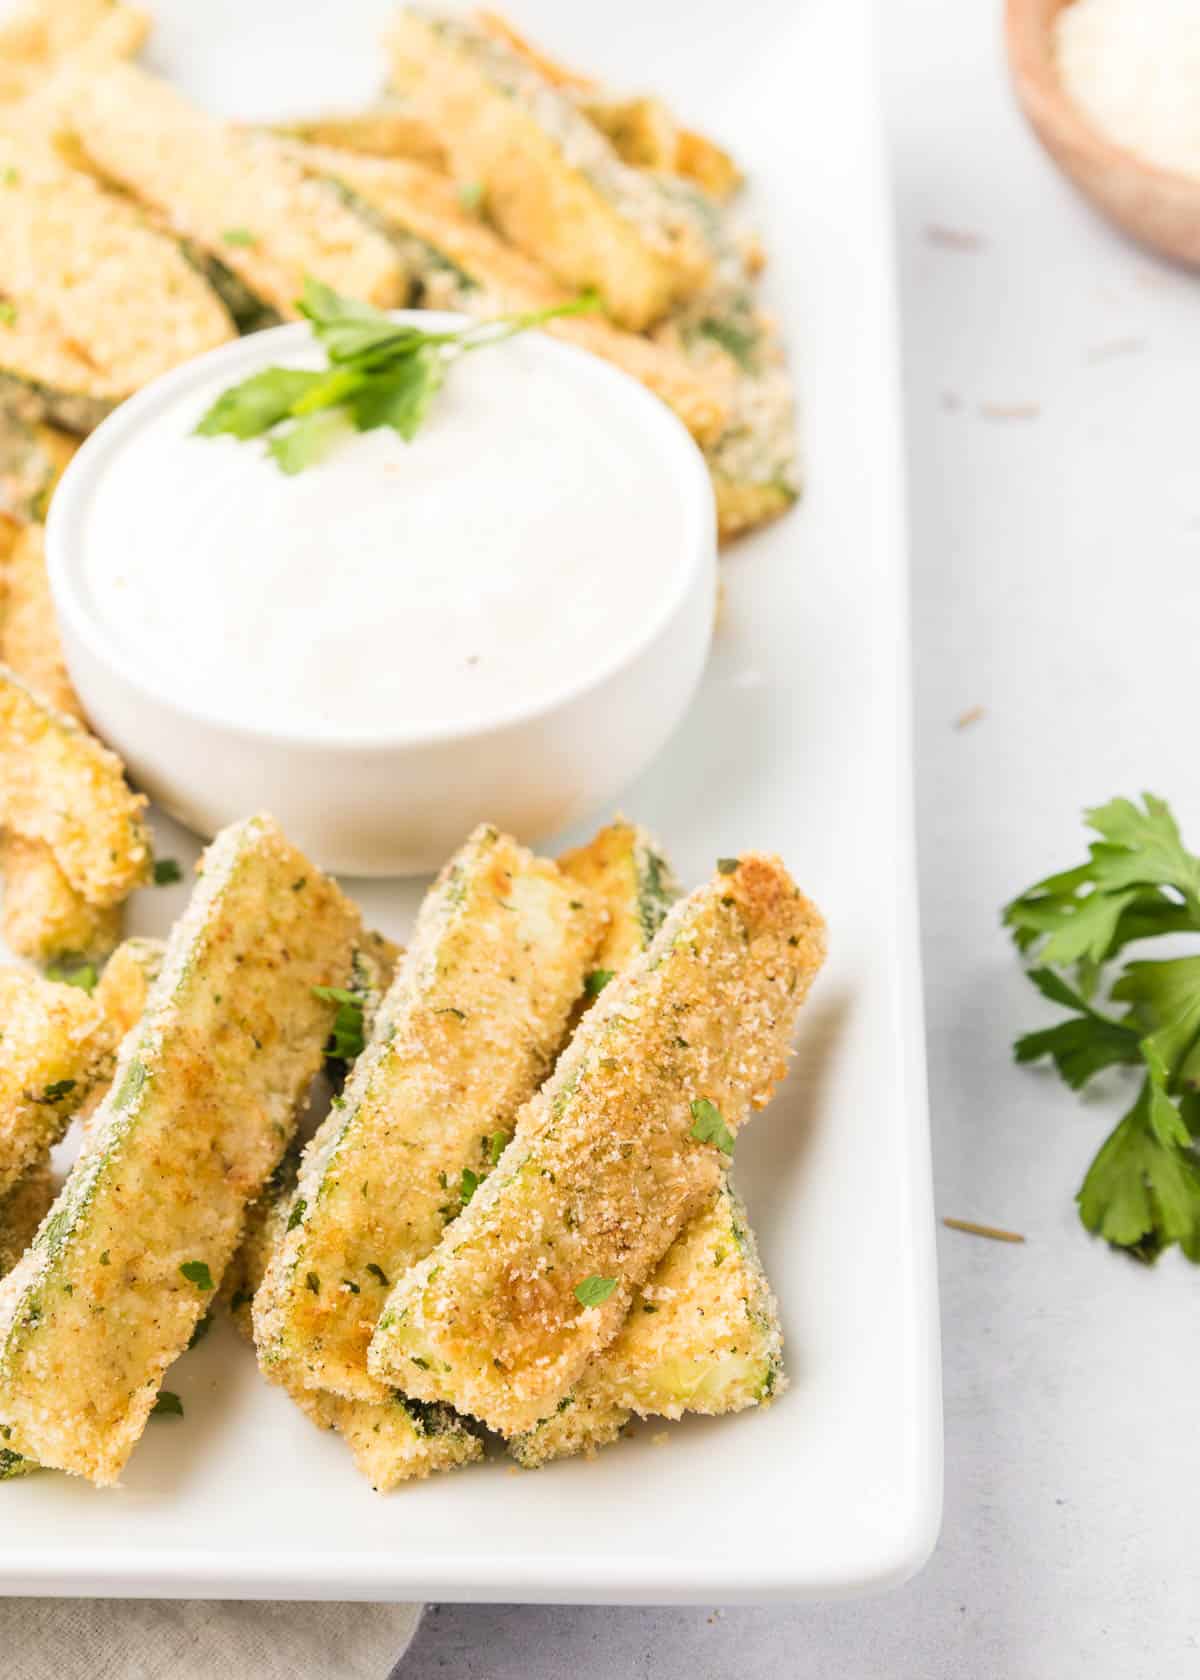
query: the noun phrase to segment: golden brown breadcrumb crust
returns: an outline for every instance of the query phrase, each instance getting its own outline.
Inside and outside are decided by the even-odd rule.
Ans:
[[[444,8],[408,5],[396,13],[387,39],[396,89],[444,136],[452,174],[461,183],[477,183],[484,191],[490,217],[512,242],[546,265],[567,287],[595,286],[615,320],[634,330],[644,330],[680,299],[704,286],[709,270],[706,251],[647,176],[623,163],[604,135],[579,111],[572,98],[506,41]]]
[[[534,1429],[510,1442],[511,1455],[527,1469],[581,1451],[592,1452],[618,1438],[633,1414],[679,1417],[686,1412],[718,1415],[766,1404],[783,1389],[782,1338],[776,1305],[760,1262],[745,1211],[727,1179],[709,1205],[692,1219],[638,1295],[617,1337],[589,1365],[567,1401]]]
[[[120,939],[122,915],[121,905],[93,905],[68,882],[48,845],[40,840],[0,834],[0,873],[4,886],[1,928],[12,952],[42,962],[66,952],[92,957],[107,955]],[[3,590],[0,606],[0,660],[54,709],[83,723],[82,707],[67,673],[45,567],[44,526],[29,523],[16,529],[0,574]],[[68,460],[74,444],[42,427],[39,432],[56,460]]]
[[[57,117],[98,171],[159,212],[176,232],[195,241],[233,271],[256,296],[286,315],[294,315],[306,275],[322,281],[342,294],[386,307],[403,301],[403,268],[389,243],[346,208],[335,193],[283,157],[272,137],[241,130],[197,109],[167,83],[132,65],[119,64],[63,81]]]
[[[603,930],[603,912],[583,888],[494,828],[484,826],[449,861],[423,903],[413,941],[378,1012],[371,1041],[355,1064],[331,1132],[306,1152],[290,1226],[254,1302],[255,1333],[265,1371],[288,1362],[308,1384],[362,1399],[385,1399],[388,1386],[367,1375],[366,1352],[390,1284],[431,1248],[494,1163],[492,1139],[506,1141],[516,1113],[551,1068]]]
[[[10,1449],[106,1485],[114,1482],[145,1425],[166,1367],[187,1345],[237,1244],[246,1213],[285,1149],[300,1104],[323,1057],[330,1012],[313,987],[346,985],[362,926],[354,906],[262,816],[227,829],[211,844],[188,910],[176,925],[141,1022],[124,1040],[111,1089],[98,1110],[89,1140],[30,1250],[0,1287],[0,1419],[11,1430]]]
[[[824,921],[775,858],[750,854],[676,906],[649,949],[605,989],[518,1129],[517,1143],[435,1250],[396,1285],[368,1356],[371,1372],[424,1399],[443,1399],[508,1435],[530,1427],[568,1393],[591,1359],[617,1335],[632,1300],[684,1225],[716,1190],[726,1159],[716,1144],[696,1137],[694,1103],[712,1104],[731,1134],[766,1100],[782,1072],[797,1011],[824,957]],[[589,1306],[575,1291],[600,1282],[599,1298]]]
[[[43,1165],[93,1083],[111,1069],[111,1042],[101,1007],[80,988],[51,982],[20,968],[0,968],[0,1187],[0,1194],[10,1189],[29,1169]]]
[[[117,904],[149,877],[152,849],[143,816],[146,799],[129,791],[119,759],[72,719],[43,701],[8,668],[0,665],[0,823],[10,834],[47,845],[71,887],[92,904],[103,907]]]

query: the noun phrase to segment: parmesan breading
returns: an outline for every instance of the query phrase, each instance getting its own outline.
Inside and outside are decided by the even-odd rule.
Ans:
[[[396,1393],[381,1401],[353,1400],[305,1386],[285,1361],[272,1366],[270,1376],[316,1426],[342,1434],[357,1467],[378,1491],[386,1492],[403,1483],[480,1458],[483,1441],[446,1406],[423,1406]],[[253,1343],[252,1303],[272,1255],[284,1239],[294,1203],[301,1151],[297,1142],[286,1153],[262,1197],[250,1208],[244,1235],[223,1287],[237,1328]],[[370,1036],[383,998],[391,982],[399,953],[390,941],[371,933],[356,953],[353,990],[361,998],[365,1033]],[[310,1146],[319,1151],[341,1120],[334,1108]]]
[[[82,707],[66,669],[46,572],[44,527],[30,523],[18,531],[5,563],[3,608],[0,612],[0,660],[55,710],[83,723]]]
[[[0,105],[16,102],[35,92],[46,76],[66,57],[95,64],[135,55],[149,31],[150,21],[144,12],[110,0],[28,0],[0,25]]]
[[[20,838],[48,845],[69,885],[90,903],[102,907],[117,904],[148,877],[152,854],[142,814],[146,800],[129,792],[119,759],[71,718],[49,706],[7,668],[0,665],[0,825]]]
[[[61,336],[57,323],[46,310],[28,303],[19,308],[0,287],[0,377],[0,400],[8,410],[32,423],[48,421],[80,436],[93,430],[127,393],[112,375],[90,362],[74,344]]]
[[[602,133],[579,110],[573,99],[505,41],[458,15],[423,6],[405,6],[395,18],[388,40],[396,89],[444,138],[452,174],[459,183],[483,190],[490,217],[510,240],[547,266],[566,287],[596,287],[616,321],[637,331],[645,328],[707,281],[709,257],[690,224],[645,175],[623,163]]]
[[[605,92],[590,78],[563,66],[519,33],[507,19],[492,10],[475,12],[475,23],[526,60],[551,84],[572,94],[588,118],[606,135],[623,161],[638,168],[681,175],[696,182],[715,198],[730,198],[742,183],[741,171],[729,154],[707,136],[680,125],[662,100],[648,96],[621,98]]]
[[[711,251],[713,272],[711,284],[676,310],[655,330],[655,340],[685,356],[695,369],[727,393],[726,422],[720,436],[705,449],[716,494],[719,534],[724,542],[787,511],[799,494],[800,484],[794,392],[776,329],[760,308],[749,274],[757,259],[753,247],[748,250],[719,206],[689,183],[663,180],[662,189],[689,215]]]
[[[121,938],[123,905],[95,906],[73,888],[57,864],[52,850],[43,843],[5,834],[0,837],[0,877],[3,881],[2,928],[4,940],[15,954],[43,963],[67,953],[93,958],[106,956]]]
[[[685,1411],[726,1412],[767,1401],[782,1386],[781,1337],[776,1311],[744,1210],[726,1178],[710,1204],[697,1215],[674,1242],[648,1284],[635,1296],[629,1316],[614,1341],[593,1360],[569,1398],[532,1430],[511,1442],[512,1455],[527,1468],[582,1450],[591,1451],[618,1437],[633,1413],[679,1416]],[[617,973],[651,942],[679,890],[660,849],[638,828],[618,820],[582,848],[560,859],[560,866],[601,894],[610,912],[609,931],[597,960],[603,973]]]
[[[596,94],[582,96],[581,105],[587,116],[604,132],[625,163],[655,172],[675,174],[691,180],[720,203],[731,198],[743,184],[742,172],[730,154],[705,135],[679,125],[663,102],[649,95],[624,99]]]
[[[66,163],[44,135],[0,131],[0,288],[19,322],[23,311],[33,309],[93,368],[107,387],[125,396],[174,366],[235,337],[232,322],[216,295],[170,240],[149,227],[136,205],[103,190],[90,176]]]
[[[271,137],[238,129],[196,109],[167,83],[132,65],[118,64],[100,73],[64,78],[57,102],[58,118],[99,172],[156,210],[179,233],[215,255],[259,297],[284,315],[294,316],[306,275],[324,282],[338,292],[385,307],[402,302],[405,282],[402,266],[388,242],[345,207],[334,192],[282,156]]]
[[[141,1433],[167,1366],[185,1349],[237,1244],[248,1206],[259,1194],[285,1148],[300,1104],[322,1060],[330,1012],[313,988],[346,985],[361,930],[358,914],[330,880],[286,842],[270,819],[259,816],[224,831],[209,848],[189,909],[176,925],[140,1024],[125,1038],[111,1088],[97,1114],[90,1140],[29,1252],[0,1287],[0,1415],[11,1449],[105,1485],[115,1481]]]
[[[10,1190],[25,1173],[44,1164],[94,1083],[111,1071],[112,1045],[101,1006],[79,988],[45,980],[24,969],[0,967],[0,1195]]]
[[[86,1114],[108,1088],[121,1040],[141,1016],[148,990],[161,964],[163,948],[159,941],[137,939],[126,942],[115,952],[92,996],[76,985],[47,980],[20,968],[0,968],[0,1049],[0,1194],[42,1165],[75,1114]]]
[[[603,929],[603,914],[586,890],[491,827],[482,827],[446,866],[422,906],[415,936],[343,1093],[339,1122],[306,1154],[288,1230],[254,1303],[255,1334],[265,1372],[284,1362],[302,1382],[356,1398],[386,1399],[388,1388],[367,1374],[366,1350],[391,1283],[432,1248],[482,1180],[510,1134],[516,1112],[546,1076],[561,1042]]]
[[[594,1360],[564,1403],[532,1430],[509,1443],[512,1455],[527,1469],[579,1451],[591,1451],[616,1439],[634,1414],[677,1418],[686,1413],[720,1414],[767,1403],[783,1389],[782,1340],[775,1303],[759,1259],[744,1209],[727,1178],[707,1207],[695,1217],[671,1247],[650,1280],[634,1298],[629,1315],[614,1341]]]
[[[400,241],[423,306],[457,309],[484,319],[501,314],[539,311],[569,302],[571,297],[544,268],[497,236],[481,218],[468,212],[449,180],[416,162],[354,155],[329,148],[294,144],[289,149],[306,170],[339,182]],[[618,328],[602,318],[583,315],[547,320],[544,330],[621,368],[665,401],[701,443],[712,443],[721,435],[730,414],[719,383],[693,372],[684,356]]]
[[[52,1204],[56,1193],[55,1181],[48,1164],[31,1170],[8,1191],[0,1196],[0,1278],[4,1277],[16,1264],[28,1247],[39,1225]],[[31,1473],[40,1468],[35,1461],[13,1451],[5,1445],[3,1431],[0,1426],[0,1482]]]
[[[2,924],[4,936],[13,953],[44,961],[66,951],[92,957],[106,955],[120,939],[121,905],[94,906],[68,882],[46,843],[7,834],[0,837],[0,872],[4,885]],[[3,605],[0,609],[0,659],[54,709],[82,722],[82,708],[67,674],[45,570],[44,533],[40,525],[26,525],[16,532],[3,567]],[[55,464],[69,455],[70,445],[44,427],[37,429],[40,445]]]
[[[114,1050],[118,1048],[125,1035],[140,1021],[152,986],[161,971],[166,951],[165,942],[155,939],[139,937],[126,940],[115,950],[105,967],[93,995],[104,1015]]]
[[[516,1142],[436,1249],[397,1283],[380,1321],[367,1361],[373,1375],[423,1399],[446,1401],[508,1435],[529,1429],[571,1391],[592,1358],[615,1338],[633,1300],[684,1226],[719,1188],[726,1156],[694,1128],[714,1107],[730,1135],[767,1099],[784,1066],[795,1015],[824,956],[824,922],[776,859],[751,853],[674,907],[650,947],[606,987],[519,1127]]]
[[[110,1084],[119,1041],[140,1016],[149,984],[157,975],[165,948],[159,940],[131,939],[115,951],[93,996],[103,1016],[103,1028],[93,1036],[66,1038],[50,1009],[35,1017],[25,1035],[23,1054],[28,1062],[36,1054],[44,1061],[56,1052],[64,1056],[59,1067],[69,1069],[77,1088],[69,1094],[83,1120],[86,1146],[89,1108],[101,1099]],[[41,1159],[27,1170],[8,1191],[0,1193],[0,1278],[4,1277],[25,1253],[57,1195],[58,1186],[47,1160]],[[41,1468],[35,1461],[0,1445],[0,1481]],[[54,987],[55,998],[62,998],[72,987]],[[40,1033],[40,1047],[32,1041]]]
[[[604,938],[596,957],[596,968],[602,973],[618,973],[653,940],[680,892],[678,881],[659,844],[643,829],[620,818],[598,832],[586,845],[563,854],[558,860],[560,869],[598,895],[609,914]]]
[[[445,147],[436,130],[394,99],[358,113],[325,116],[278,125],[274,131],[284,137],[318,146],[383,158],[400,158],[420,163],[433,170],[444,171],[447,162]]]
[[[0,399],[0,518],[19,523],[44,519],[53,490],[76,445],[76,440],[53,428],[29,422],[17,402]]]
[[[467,1427],[448,1407],[411,1402],[395,1391],[382,1400],[350,1399],[306,1386],[285,1362],[273,1367],[271,1377],[317,1427],[341,1434],[358,1469],[378,1492],[390,1491],[401,1484],[480,1459],[484,1448],[479,1434]],[[251,1211],[246,1233],[231,1269],[230,1303],[236,1325],[247,1339],[253,1341],[252,1301],[265,1273],[271,1254],[284,1239],[295,1194],[299,1154],[291,1151],[266,1196]]]

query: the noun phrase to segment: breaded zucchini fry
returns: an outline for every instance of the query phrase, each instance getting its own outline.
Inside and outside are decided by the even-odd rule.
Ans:
[[[142,815],[146,800],[128,790],[119,759],[72,719],[50,707],[6,667],[0,666],[0,823],[10,834],[47,844],[69,885],[95,906],[116,905],[148,877],[152,852]]]
[[[445,147],[437,132],[423,119],[411,112],[399,100],[385,100],[378,105],[358,113],[322,117],[275,126],[275,132],[285,138],[318,146],[383,158],[407,159],[438,171],[445,171],[447,162]]]
[[[646,175],[629,168],[568,96],[504,41],[459,16],[424,6],[406,6],[396,17],[388,40],[395,86],[444,138],[455,180],[483,189],[490,217],[513,242],[546,265],[567,287],[595,286],[618,323],[642,331],[707,281],[709,258],[690,223]]]
[[[585,890],[493,828],[481,827],[446,866],[422,906],[414,939],[377,1017],[371,1040],[346,1083],[339,1124],[305,1156],[288,1231],[254,1303],[255,1335],[266,1374],[283,1361],[306,1384],[365,1399],[384,1399],[393,1383],[380,1383],[366,1374],[366,1350],[391,1283],[433,1247],[487,1172],[512,1128],[514,1115],[551,1068],[602,931],[604,915]]]
[[[683,126],[678,131],[673,172],[691,181],[718,202],[725,202],[736,194],[744,183],[744,176],[740,167],[727,151],[703,133]]]
[[[31,423],[50,422],[80,436],[92,431],[128,392],[121,390],[111,375],[89,362],[77,348],[61,337],[57,324],[46,311],[27,304],[19,309],[0,287],[0,299],[6,307],[0,311],[0,399],[6,408]]]
[[[400,247],[421,305],[459,310],[485,319],[500,314],[541,310],[569,301],[569,295],[542,267],[498,237],[478,216],[468,213],[448,179],[406,159],[380,159],[294,144],[291,152],[306,170],[338,182]],[[595,317],[575,316],[546,321],[544,331],[595,354],[623,369],[669,404],[700,443],[715,443],[730,416],[718,383],[691,370],[685,357]]]
[[[651,96],[622,99],[601,95],[583,96],[581,106],[588,118],[604,132],[622,159],[630,165],[660,173],[674,174],[689,180],[719,202],[730,200],[743,184],[742,172],[729,154],[709,138],[693,130],[680,127],[661,101]]]
[[[322,1059],[330,1012],[313,988],[346,984],[360,927],[358,914],[335,885],[286,842],[270,819],[260,816],[225,830],[210,846],[189,909],[176,925],[141,1022],[123,1043],[112,1087],[97,1114],[92,1137],[30,1251],[0,1288],[0,1419],[11,1431],[10,1448],[105,1485],[115,1481],[141,1433],[166,1367],[185,1349],[235,1248],[246,1214],[286,1147],[298,1107]]]
[[[248,1209],[242,1239],[227,1272],[221,1289],[239,1330],[253,1341],[251,1302],[263,1279],[271,1253],[284,1236],[286,1219],[295,1190],[304,1143],[300,1134],[295,1135],[257,1200]],[[382,999],[391,983],[400,951],[385,935],[367,931],[353,950],[350,982],[346,989],[360,1004],[364,1041],[370,1036]],[[322,1138],[339,1122],[335,1104],[318,1131]],[[314,1136],[313,1147],[320,1147]]]
[[[633,1413],[677,1418],[687,1412],[720,1414],[766,1403],[782,1389],[782,1338],[775,1305],[743,1207],[727,1177],[708,1207],[694,1218],[668,1252],[650,1281],[635,1297],[628,1317],[614,1341],[591,1363],[565,1403],[533,1429],[510,1442],[511,1455],[528,1469],[579,1451],[591,1451],[617,1438]]]
[[[30,423],[21,412],[18,403],[0,401],[0,516],[22,523],[43,520],[54,487],[78,443],[66,434],[50,427]]]
[[[53,1175],[48,1165],[33,1168],[6,1193],[0,1196],[0,1278],[4,1277],[16,1264],[28,1247],[39,1225],[52,1204],[56,1193]],[[36,1462],[10,1449],[5,1443],[5,1429],[0,1425],[0,1482],[35,1472],[40,1467]]]
[[[44,964],[68,952],[93,959],[107,955],[120,939],[124,905],[94,906],[74,890],[62,872],[50,848],[42,842],[0,835],[0,877],[3,881],[2,930],[5,941],[14,953]]]
[[[70,885],[46,843],[10,835],[0,838],[0,873],[4,881],[3,933],[13,952],[44,962],[66,951],[92,957],[106,955],[120,939],[121,905],[94,906]],[[6,588],[0,622],[0,660],[58,711],[82,721],[82,709],[67,675],[45,571],[43,530],[39,525],[23,526],[13,541],[4,570]],[[49,428],[38,429],[50,448],[63,449],[48,437]]]
[[[90,176],[66,163],[45,136],[0,132],[0,216],[5,234],[0,246],[0,288],[19,324],[23,310],[35,309],[57,335],[77,350],[111,390],[128,395],[171,367],[234,337],[232,322],[214,292],[182,255],[174,242],[151,229],[136,205],[103,190]]]
[[[720,438],[705,451],[716,494],[720,538],[728,540],[787,511],[800,492],[794,392],[775,327],[761,312],[748,275],[746,254],[717,204],[684,182],[664,183],[664,188],[694,220],[713,253],[713,284],[677,310],[655,331],[656,341],[679,351],[702,373],[727,392],[727,422]]]
[[[39,73],[85,46],[117,15],[129,20],[124,27],[131,39],[128,51],[130,55],[137,50],[150,27],[148,16],[113,0],[25,0],[0,28],[0,50],[9,62],[23,61]]]
[[[125,943],[113,956],[93,997],[104,1017],[103,1039],[107,1039],[107,1052],[100,1036],[75,1041],[77,1090],[70,1094],[85,1116],[89,1103],[99,1100],[111,1081],[115,1047],[140,1015],[149,984],[155,979],[164,949],[160,941],[135,938]],[[0,1195],[0,1278],[6,1275],[23,1255],[57,1195],[57,1186],[48,1162],[43,1160],[26,1171],[8,1191]],[[41,1468],[34,1460],[16,1453],[2,1444],[4,1430],[0,1425],[0,1481]],[[48,1011],[45,1019],[46,1039],[41,1048],[42,1057],[52,1053],[56,1041],[62,1045],[61,1027]],[[54,989],[59,996],[74,989],[60,986]]]
[[[678,145],[678,133],[673,119],[664,104],[652,95],[618,100],[596,95],[582,98],[581,105],[586,115],[606,136],[624,162],[636,168],[673,173]]]
[[[774,1302],[760,1265],[745,1212],[726,1178],[710,1205],[695,1217],[670,1248],[650,1281],[637,1296],[619,1336],[589,1366],[567,1402],[510,1445],[512,1455],[528,1468],[580,1450],[592,1450],[619,1436],[633,1411],[678,1416],[685,1411],[730,1412],[766,1399],[780,1387],[782,1342]],[[598,960],[602,971],[619,972],[655,935],[678,891],[668,865],[644,832],[619,821],[597,835],[589,845],[560,859],[560,866],[601,893],[611,912],[609,932]]]
[[[58,115],[98,171],[155,209],[177,233],[215,255],[261,299],[286,316],[294,316],[305,277],[311,275],[344,294],[387,307],[403,301],[403,268],[386,240],[360,220],[324,185],[309,179],[280,153],[269,137],[243,131],[199,111],[164,82],[135,67],[121,63],[99,73],[66,80]]]
[[[110,0],[31,0],[0,26],[0,104],[19,101],[35,90],[60,60],[72,55],[90,63],[135,55],[147,35],[151,23],[144,13]]]
[[[10,1190],[26,1172],[44,1163],[95,1082],[111,1071],[111,1039],[101,1007],[81,989],[44,980],[20,968],[0,968],[0,1025],[3,1055],[0,1064],[0,1195]]]
[[[526,39],[500,14],[486,10],[475,13],[476,23],[528,61],[549,81],[573,94],[590,120],[605,133],[623,161],[635,167],[673,173],[692,179],[719,201],[730,197],[742,183],[742,174],[730,156],[714,142],[698,132],[681,127],[661,101],[650,96],[619,100],[603,92],[594,81],[559,64]]]
[[[681,892],[672,868],[655,841],[641,828],[619,818],[599,832],[587,845],[564,854],[558,860],[561,870],[599,895],[609,912],[609,923],[595,961],[597,972],[620,973],[654,938]]]
[[[0,1068],[0,1195],[20,1178],[42,1165],[76,1114],[86,1114],[111,1083],[117,1049],[126,1033],[141,1017],[148,991],[161,965],[164,948],[160,941],[134,938],[118,948],[91,996],[78,985],[55,982],[16,968],[0,968],[0,1017],[4,1055]]]
[[[271,1376],[317,1427],[342,1433],[358,1468],[378,1491],[480,1458],[483,1448],[481,1439],[447,1407],[410,1402],[396,1392],[383,1401],[352,1400],[305,1386],[285,1361],[271,1368]],[[266,1192],[250,1209],[243,1238],[221,1292],[227,1294],[236,1326],[253,1343],[252,1303],[272,1254],[285,1237],[295,1197],[301,1150],[293,1143],[273,1175]],[[382,1000],[391,982],[399,953],[390,941],[371,933],[355,956],[356,977],[352,989],[362,997],[364,1029],[369,1038]],[[341,1121],[335,1108],[310,1147],[319,1151]]]
[[[350,1399],[305,1386],[285,1362],[272,1368],[271,1376],[317,1427],[342,1434],[357,1467],[377,1491],[386,1493],[402,1483],[479,1459],[483,1453],[483,1441],[448,1407],[409,1401],[397,1391],[380,1401]],[[230,1269],[232,1274],[231,1306],[236,1325],[253,1342],[251,1301],[263,1278],[272,1252],[283,1242],[295,1196],[299,1151],[291,1151],[278,1171],[269,1193],[251,1211],[244,1240]]]
[[[39,1062],[43,1078],[53,1059],[57,1089],[64,1090],[54,1131],[38,1151],[44,1157],[76,1113],[88,1134],[92,1113],[112,1083],[117,1054],[125,1034],[139,1022],[167,949],[160,939],[127,939],[113,954],[90,998],[101,1018],[94,1033],[65,1033],[61,1021],[80,1011],[71,999],[87,995],[81,982],[59,983],[22,974],[27,992],[22,1050],[25,1063]],[[35,1004],[33,988],[40,988],[41,1005]],[[0,968],[0,975],[16,972]]]
[[[104,969],[93,995],[104,1014],[114,1052],[125,1036],[139,1021],[144,1012],[150,991],[162,968],[166,953],[165,942],[156,939],[137,937],[124,941],[114,952]]]
[[[750,854],[675,906],[649,948],[605,988],[520,1126],[514,1146],[435,1250],[397,1283],[382,1316],[368,1356],[370,1373],[424,1399],[443,1399],[509,1435],[529,1429],[573,1389],[590,1360],[615,1338],[633,1300],[687,1222],[716,1193],[727,1158],[720,1147],[767,1098],[783,1067],[795,1015],[824,956],[824,923],[776,859]]]
[[[23,526],[14,540],[4,568],[5,584],[4,604],[0,622],[0,660],[36,693],[44,702],[58,712],[83,722],[82,706],[67,674],[45,567],[44,527],[34,524]]]

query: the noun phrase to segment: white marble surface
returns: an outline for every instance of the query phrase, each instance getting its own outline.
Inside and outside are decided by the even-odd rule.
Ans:
[[[1200,284],[1130,248],[1092,218],[1054,174],[1014,111],[1003,71],[998,0],[892,0],[883,7],[884,86],[896,187],[910,466],[922,908],[938,1211],[1021,1229],[1024,1248],[939,1231],[946,1403],[946,1511],[941,1545],[921,1578],[886,1599],[816,1608],[710,1611],[446,1606],[427,1617],[402,1680],[642,1680],[968,1680],[1135,1680],[1200,1673],[1200,1612],[1189,1509],[1200,1469],[1196,1336],[1200,1276],[1175,1256],[1146,1272],[1089,1242],[1075,1220],[1071,1195],[1114,1110],[1108,1100],[1083,1105],[1045,1078],[1010,1065],[1009,1039],[1041,1013],[996,926],[999,904],[1038,874],[1081,855],[1080,807],[1147,786],[1172,798],[1195,847],[1200,848],[1200,781],[1195,772],[1200,535],[1197,438]],[[978,235],[973,250],[936,242],[937,228]],[[987,715],[960,731],[955,718],[978,705]]]

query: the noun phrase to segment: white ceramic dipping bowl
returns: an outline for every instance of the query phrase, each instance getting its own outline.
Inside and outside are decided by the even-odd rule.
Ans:
[[[133,780],[170,814],[204,837],[255,811],[269,811],[295,842],[328,870],[361,875],[410,874],[436,869],[481,819],[532,842],[598,811],[650,762],[679,723],[699,682],[711,638],[716,590],[716,542],[712,491],[700,452],[673,413],[632,379],[596,357],[537,332],[467,361],[511,354],[516,374],[546,357],[582,408],[598,405],[652,467],[651,487],[679,503],[671,514],[680,553],[638,552],[639,520],[629,517],[624,541],[635,545],[640,586],[629,604],[628,633],[594,648],[549,695],[497,704],[477,719],[367,720],[354,732],[325,733],[238,714],[175,675],[163,649],[139,649],[108,624],[86,549],[97,537],[96,507],[110,472],[109,493],[142,461],[154,472],[153,439],[167,417],[184,412],[193,393],[212,395],[269,365],[312,357],[310,329],[298,323],[225,345],[157,380],[114,412],[79,450],[55,495],[47,529],[48,570],[69,672],[96,731],[123,756]],[[201,483],[187,482],[200,518],[228,495],[230,451],[262,450],[262,442],[188,439]],[[131,495],[100,523],[110,544],[123,522],[157,542],[154,520]],[[177,581],[182,593],[204,587],[191,563]],[[462,494],[473,496],[471,461],[463,460]],[[424,313],[410,317],[422,326],[455,320]],[[437,402],[444,402],[460,373],[455,368]],[[163,549],[171,549],[169,517],[163,516]],[[320,658],[322,632],[316,626],[312,653]]]

